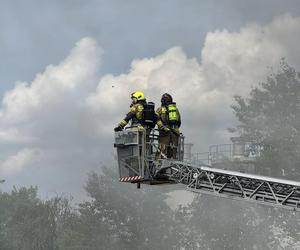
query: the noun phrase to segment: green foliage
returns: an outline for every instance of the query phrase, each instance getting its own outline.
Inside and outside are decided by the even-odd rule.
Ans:
[[[76,209],[71,206],[68,200],[59,197],[44,201],[37,197],[37,188],[15,188],[9,193],[0,193],[0,250],[27,250],[82,249],[86,250],[111,249],[171,249],[176,243],[179,236],[174,213],[165,202],[168,197],[167,192],[172,191],[172,187],[158,187],[144,186],[138,190],[135,185],[120,183],[115,170],[104,167],[102,174],[90,173],[86,186],[86,191],[90,197],[88,201],[78,204]]]
[[[172,241],[172,230],[170,226],[173,223],[172,212],[164,201],[167,197],[162,188],[152,188],[148,186],[143,189],[137,190],[135,185],[119,183],[115,170],[103,167],[103,174],[99,175],[95,173],[90,174],[87,182],[86,189],[92,201],[79,204],[79,218],[78,223],[73,232],[78,236],[76,241],[71,237],[64,243],[70,247],[65,249],[76,249],[73,247],[81,245],[85,249],[160,249],[164,246],[170,246]]]
[[[18,189],[14,188],[11,193],[0,193],[0,249],[7,250],[12,250],[16,249],[21,250],[44,250],[58,249],[57,242],[58,233],[57,230],[58,226],[57,223],[64,210],[62,206],[68,202],[60,198],[55,198],[48,201],[41,201],[37,196],[37,188],[31,187],[29,188],[22,188]]]
[[[175,249],[193,249],[202,250],[211,249],[298,249],[299,243],[298,235],[300,219],[297,213],[287,210],[253,204],[249,206],[249,202],[226,199],[203,194],[198,196],[188,207],[184,207],[178,210],[181,215],[181,225],[178,229],[180,234],[180,242]]]
[[[45,214],[45,209],[41,205],[36,197],[37,193],[37,188],[31,188],[27,189],[23,188],[19,190],[14,189],[10,195],[6,194],[1,194],[1,210],[5,210],[1,214],[1,227],[2,236],[5,236],[5,242],[3,244],[8,250],[9,248],[16,249],[47,249],[42,246],[50,244],[50,242],[52,237],[47,236],[43,237],[44,232],[39,235],[39,230],[44,231],[43,224],[46,217]],[[51,226],[51,222],[50,224],[44,226]]]
[[[235,96],[236,104],[232,106],[239,123],[238,127],[233,131],[239,133],[244,140],[251,141],[263,148],[262,155],[257,164],[263,167],[267,167],[271,168],[274,175],[279,176],[283,175],[283,169],[288,176],[294,179],[297,174],[299,179],[300,151],[300,83],[299,74],[282,59],[280,66],[280,71],[276,74],[270,75],[267,80],[251,90],[250,97],[246,99],[240,96]]]
[[[75,209],[67,199],[59,198],[43,201],[37,197],[37,188],[15,188],[9,193],[0,192],[0,250],[44,250],[64,250],[139,249],[249,249],[255,248],[260,249],[277,249],[277,246],[286,246],[290,247],[299,246],[298,237],[299,218],[290,211],[277,211],[272,208],[249,206],[244,202],[239,202],[202,195],[198,197],[188,206],[180,206],[173,211],[165,202],[169,192],[175,189],[176,185],[160,186],[143,186],[138,191],[133,184],[120,183],[114,170],[110,168],[103,168],[102,174],[90,173],[86,185],[87,192],[90,196],[88,200],[79,204]]]

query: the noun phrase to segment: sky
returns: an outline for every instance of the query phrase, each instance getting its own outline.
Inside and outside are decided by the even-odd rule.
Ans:
[[[113,141],[113,127],[124,117],[130,103],[130,93],[136,90],[144,91],[148,100],[158,104],[161,94],[168,92],[172,94],[181,112],[183,122],[182,131],[197,151],[206,151],[211,144],[228,143],[231,135],[227,129],[235,125],[236,120],[230,107],[236,94],[247,97],[252,86],[256,85],[277,69],[281,58],[285,57],[289,64],[298,69],[300,65],[298,41],[300,37],[300,1],[263,0],[247,1],[228,0],[222,1],[175,0],[159,1],[130,0],[92,1],[4,1],[0,3],[0,179],[7,179],[2,189],[9,189],[13,186],[38,185],[45,196],[65,193],[77,196],[83,195],[83,187],[89,170],[100,171],[103,165],[115,167]]]

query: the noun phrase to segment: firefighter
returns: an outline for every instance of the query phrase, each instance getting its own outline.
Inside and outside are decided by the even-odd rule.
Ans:
[[[159,132],[159,136],[158,140],[159,144],[159,150],[156,156],[156,158],[166,157],[176,159],[178,143],[179,139],[180,133],[179,129],[181,125],[181,120],[179,111],[175,104],[171,95],[166,93],[161,96],[161,107],[158,108],[156,112],[157,117],[157,121],[156,123],[158,127]]]
[[[132,103],[130,106],[130,110],[127,114],[125,118],[119,123],[117,127],[113,128],[115,132],[120,131],[122,131],[131,119],[131,126],[136,126],[141,129],[143,129],[144,121],[143,116],[144,106],[146,103],[146,101],[144,93],[139,91],[136,91],[131,94]]]

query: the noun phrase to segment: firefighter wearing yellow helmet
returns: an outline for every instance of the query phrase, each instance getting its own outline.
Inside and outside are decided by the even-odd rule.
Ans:
[[[179,129],[181,125],[181,121],[180,114],[175,102],[174,103],[171,94],[166,93],[161,96],[161,107],[158,108],[156,112],[157,118],[157,124],[159,132],[159,139],[158,137],[159,145],[159,151],[156,156],[156,158],[161,158],[162,154],[168,158],[176,159],[178,143],[179,139],[180,133]]]
[[[125,117],[118,125],[118,126],[114,128],[114,130],[115,132],[120,131],[122,131],[124,128],[128,123],[131,119],[131,125],[134,126],[143,126],[143,116],[144,106],[146,103],[146,99],[144,93],[139,91],[136,91],[131,94],[132,103],[130,106],[130,110]]]

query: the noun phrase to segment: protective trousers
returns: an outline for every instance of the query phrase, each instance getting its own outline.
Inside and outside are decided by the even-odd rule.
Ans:
[[[163,135],[159,135],[158,141],[159,143],[159,150],[156,156],[157,159],[161,158],[165,158],[165,157],[169,158],[176,159],[177,151],[179,136],[176,134],[172,132],[168,132]]]

